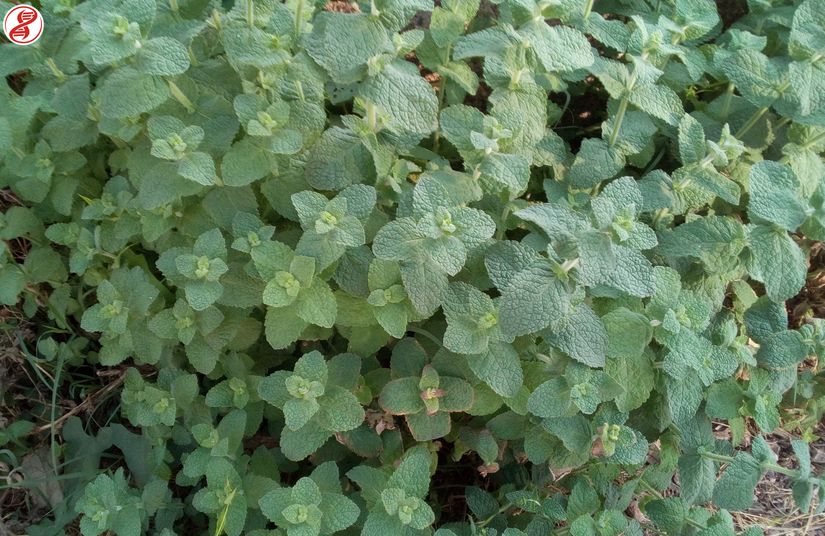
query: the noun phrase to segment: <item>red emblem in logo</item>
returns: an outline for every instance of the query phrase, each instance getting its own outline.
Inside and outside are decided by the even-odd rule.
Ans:
[[[35,43],[41,36],[43,29],[43,18],[40,12],[35,8],[29,5],[19,5],[10,9],[5,16],[3,26],[4,32],[7,38],[13,43],[24,46]]]

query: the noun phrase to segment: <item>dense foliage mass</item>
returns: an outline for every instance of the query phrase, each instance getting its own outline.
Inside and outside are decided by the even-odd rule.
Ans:
[[[749,507],[757,481],[769,470],[786,474],[800,509],[825,508],[823,481],[813,470],[806,441],[823,412],[825,323],[810,317],[791,330],[784,302],[801,292],[812,246],[825,232],[825,1],[748,1],[749,14],[723,25],[711,0],[620,1],[541,0],[376,0],[356,3],[291,0],[42,0],[46,32],[34,47],[0,47],[0,179],[5,204],[0,222],[0,301],[33,319],[39,338],[30,355],[56,394],[76,371],[105,371],[120,404],[85,408],[51,427],[54,479],[65,499],[30,534],[55,534],[77,517],[84,536],[156,534],[436,536],[640,535],[647,530],[674,535],[734,535],[730,511]],[[0,434],[1,457],[12,465],[58,416],[53,405],[8,424]],[[794,409],[796,466],[781,466],[762,436],[781,425],[788,406]],[[727,436],[715,435],[711,422],[724,423]]]

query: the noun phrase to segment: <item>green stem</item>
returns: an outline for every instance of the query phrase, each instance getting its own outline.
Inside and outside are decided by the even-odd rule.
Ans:
[[[650,493],[658,499],[664,499],[663,495],[654,487],[649,483],[642,478],[639,481],[639,485]]]
[[[372,132],[376,132],[377,126],[377,118],[375,106],[373,103],[368,101],[365,105],[368,123],[369,126]]]
[[[51,421],[52,425],[50,428],[50,450],[53,468],[55,475],[58,475],[58,457],[56,437],[57,428],[54,424],[56,421],[57,396],[63,367],[63,352],[58,352],[56,368],[52,389],[51,408]]]
[[[824,138],[825,138],[825,130],[812,138],[804,144],[800,146],[804,151],[809,149]],[[778,161],[783,164],[787,164],[790,160],[790,158],[787,154]]]
[[[301,33],[301,29],[303,13],[304,0],[299,0],[296,7],[295,26],[295,42],[296,46]]]
[[[573,259],[567,260],[562,263],[561,268],[565,273],[567,273],[574,268],[578,267],[580,263],[580,259],[578,257]]]
[[[234,500],[234,497],[236,493],[236,489],[233,489],[230,494],[227,502],[217,519],[215,531],[214,536],[221,536],[224,532],[226,521],[228,516],[228,512],[229,508]]]
[[[195,109],[194,105],[175,83],[168,79],[167,82],[170,92],[174,99],[184,107],[189,113],[193,113]]]
[[[500,219],[500,226],[496,233],[496,240],[498,241],[502,240],[506,231],[506,221],[511,209],[509,202],[505,206],[501,214]]]
[[[415,326],[408,326],[407,331],[419,334],[429,339],[434,343],[438,345],[440,348],[445,349],[442,343],[442,341],[429,331],[423,328]]]
[[[46,62],[51,71],[61,82],[66,80],[66,76],[51,57],[46,58]]]
[[[784,117],[777,121],[774,126],[774,129],[779,129],[783,127],[787,124],[790,123],[791,119],[787,117]]]
[[[726,91],[722,108],[722,118],[726,118],[729,113],[735,88],[734,84],[729,83]]]
[[[630,78],[626,89],[619,104],[612,131],[608,143],[609,148],[613,148],[618,138],[619,132],[626,113],[629,102],[628,96],[633,90],[638,78],[638,71],[634,65],[633,71]],[[648,56],[648,52],[644,52],[641,57],[641,61],[646,61]]]
[[[179,7],[178,0],[170,0],[170,8],[172,12],[177,13],[179,12]]]
[[[512,507],[514,505],[508,502],[504,505],[495,513],[479,523],[477,525],[478,528],[483,528],[493,521],[497,516],[502,514]]]
[[[216,9],[212,11],[211,24],[219,33],[222,32],[222,25],[220,12]]]
[[[614,122],[613,128],[608,143],[609,148],[613,148],[618,138],[618,134],[622,124],[629,103],[628,99],[625,95],[620,102]]]
[[[770,471],[782,474],[795,479],[800,477],[800,471],[786,468],[774,463],[765,462],[761,464],[762,470]]]
[[[664,499],[664,495],[649,483],[642,478],[639,481],[639,485],[646,490],[655,497],[660,500]],[[685,521],[692,526],[700,530],[704,530],[708,528],[704,525],[694,520],[689,517],[685,517]]]
[[[738,131],[734,135],[734,137],[741,139],[741,137],[745,135],[764,115],[770,108],[766,106],[758,109]]]
[[[665,154],[667,148],[666,146],[662,146],[655,156],[644,170],[641,175],[644,176],[651,172],[652,170],[656,168],[661,160]]]
[[[769,471],[779,473],[794,478],[799,478],[801,473],[797,470],[789,469],[771,462],[760,462],[760,468],[764,471]],[[699,453],[702,457],[722,463],[731,463],[735,460],[733,457],[719,454],[705,450],[700,450]]]
[[[254,27],[255,17],[255,11],[254,0],[247,0],[246,8],[247,7],[246,13],[247,23],[250,28]]]
[[[586,21],[589,17],[592,11],[593,6],[594,4],[594,0],[588,0],[585,6],[583,13],[583,19]]]
[[[734,137],[739,138],[749,131],[769,109],[768,105],[758,109],[745,124],[737,132]],[[781,95],[789,88],[791,84],[790,80],[785,80],[776,90]]]
[[[809,149],[822,140],[825,139],[825,130],[824,130],[818,134],[805,143],[802,147],[807,150]]]
[[[701,457],[722,463],[729,463],[733,462],[734,458],[730,456],[715,453],[701,448],[697,449]]]
[[[711,153],[707,155],[699,162],[699,168],[704,168],[711,164],[715,157],[715,155]]]
[[[669,209],[665,208],[660,208],[655,212],[651,222],[651,226],[656,229],[660,220],[664,217],[669,213]]]
[[[446,83],[447,81],[445,76],[441,75],[437,94],[438,102],[438,107],[439,113],[443,109],[446,90]],[[439,150],[441,135],[440,121],[435,131],[433,141],[433,151],[437,153]],[[451,54],[451,44],[448,44],[445,49],[445,55],[444,62],[445,64],[449,63]]]

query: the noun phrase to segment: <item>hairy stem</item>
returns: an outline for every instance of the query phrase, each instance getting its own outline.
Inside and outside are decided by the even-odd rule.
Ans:
[[[508,202],[505,206],[501,214],[500,219],[500,225],[496,233],[496,240],[502,240],[507,229],[506,226],[506,222],[511,210],[510,204]]]
[[[174,82],[167,80],[168,87],[173,98],[180,104],[190,113],[194,112],[195,108],[193,104]]]
[[[611,134],[608,143],[609,148],[613,148],[618,138],[618,134],[626,113],[629,102],[626,96],[621,99]]]
[[[296,8],[295,21],[295,43],[296,46],[301,34],[301,30],[303,14],[304,0],[298,0]]]
[[[586,21],[589,17],[592,11],[594,4],[594,0],[588,0],[585,6],[583,13],[583,19]]]
[[[738,131],[733,135],[737,138],[740,138],[746,134],[763,116],[770,108],[766,106],[758,109]]]
[[[629,104],[629,95],[633,90],[638,78],[638,71],[635,65],[634,66],[633,71],[628,82],[627,87],[621,99],[614,122],[612,131],[608,143],[609,148],[613,148],[618,139],[618,135]],[[641,61],[646,61],[648,57],[648,53],[644,52],[641,57]]]
[[[51,57],[46,58],[47,65],[51,71],[61,82],[66,80],[66,76]]]
[[[247,23],[250,28],[254,27],[255,17],[255,11],[254,0],[247,0],[246,7],[247,8],[246,13]]]
[[[495,517],[505,512],[513,506],[513,504],[508,502],[504,505],[495,513],[479,523],[477,525],[478,528],[483,528],[487,526],[491,522],[495,519]]]
[[[764,471],[769,471],[779,473],[794,478],[798,478],[801,476],[798,470],[789,469],[772,462],[760,462],[760,468]],[[720,454],[701,449],[697,452],[704,458],[720,462],[721,463],[731,463],[734,461],[734,457]]]
[[[729,83],[726,90],[723,104],[722,109],[722,118],[726,118],[729,113],[733,95],[734,94],[735,86],[731,83]]]
[[[415,326],[408,326],[407,331],[419,334],[429,339],[434,343],[438,345],[440,348],[445,349],[440,339],[432,333],[426,329]]]
[[[371,131],[375,132],[377,128],[377,118],[375,106],[372,102],[366,102],[365,106],[368,124],[371,130]]]

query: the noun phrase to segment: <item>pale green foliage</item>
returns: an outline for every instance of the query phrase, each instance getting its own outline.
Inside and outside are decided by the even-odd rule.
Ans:
[[[0,187],[0,303],[28,322],[20,331],[28,366],[54,396],[0,431],[0,450],[22,460],[48,422],[67,410],[59,396],[86,400],[81,416],[54,427],[51,452],[64,502],[33,534],[60,533],[78,512],[83,535],[197,533],[263,536],[475,536],[533,536],[563,532],[576,536],[734,535],[730,510],[745,509],[765,472],[785,473],[799,507],[825,509],[825,492],[806,448],[825,401],[823,359],[825,327],[799,297],[825,241],[825,1],[748,2],[749,13],[726,28],[711,1],[621,2],[510,0],[382,0],[351,2],[288,0],[44,0],[45,35],[32,48],[0,43]],[[782,426],[792,435],[797,468],[781,467],[760,435],[742,449],[753,430],[767,434]],[[711,419],[729,426],[730,442],[715,438]],[[678,473],[680,496],[663,497]]]

